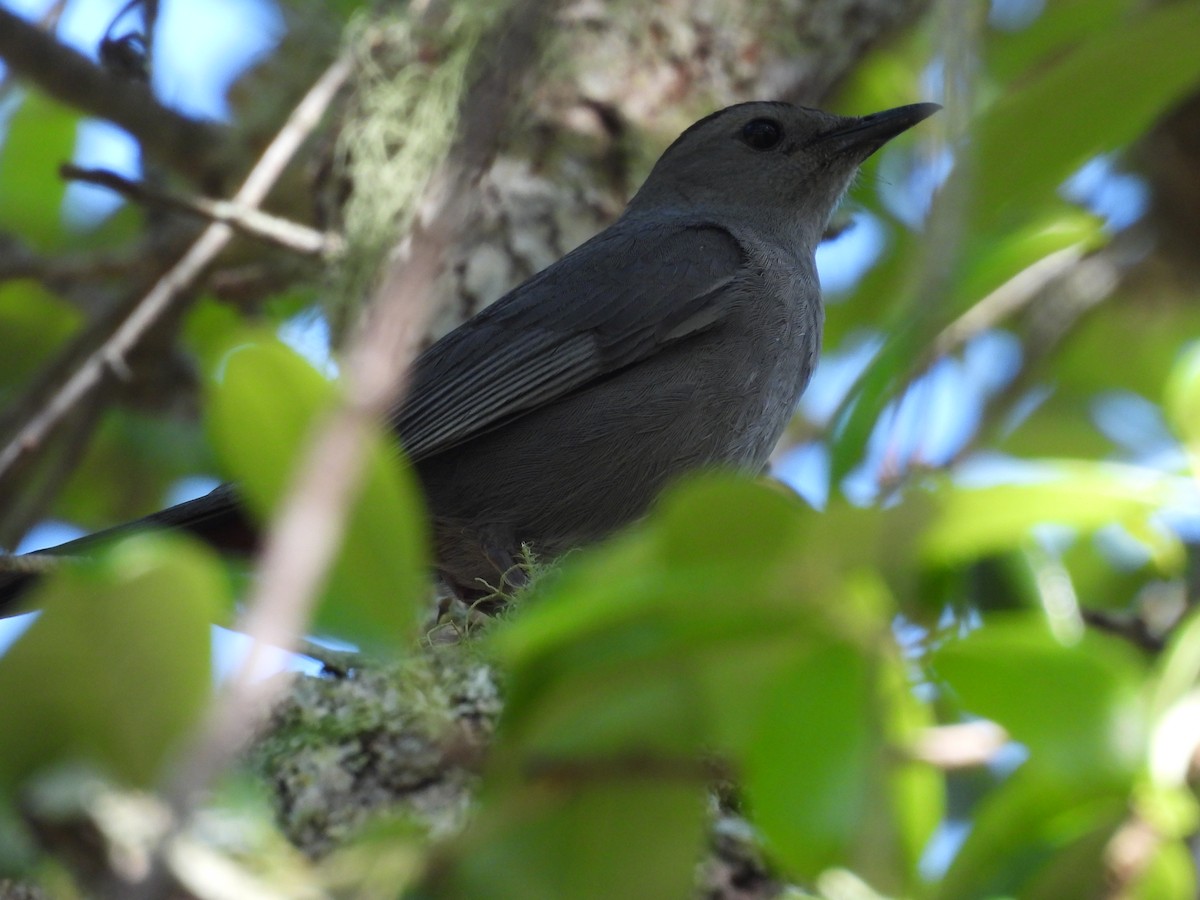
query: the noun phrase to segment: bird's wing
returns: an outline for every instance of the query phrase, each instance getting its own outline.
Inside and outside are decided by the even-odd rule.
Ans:
[[[411,389],[392,422],[411,460],[429,457],[575,391],[651,355],[659,349],[721,322],[737,299],[726,289],[746,266],[745,253],[733,235],[712,225],[677,226],[662,229],[612,228],[583,245],[434,344],[415,363]]]

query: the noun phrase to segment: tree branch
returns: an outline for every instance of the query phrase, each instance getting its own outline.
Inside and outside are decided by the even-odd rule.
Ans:
[[[990,764],[999,752],[1010,740],[1008,734],[998,725],[985,719],[957,724],[936,726],[925,729],[912,753],[914,758],[943,770],[954,770],[984,766]]]
[[[0,6],[0,55],[11,74],[31,83],[56,100],[124,128],[139,141],[145,154],[217,193],[234,151],[227,128],[189,118],[160,104],[147,85],[109,73],[82,54],[56,40],[53,35]]]
[[[74,411],[85,405],[110,378],[128,378],[127,358],[151,329],[186,300],[188,289],[231,239],[233,232],[230,225],[217,221],[208,227],[177,262],[115,327],[110,337],[85,356],[38,410],[16,430],[14,437],[0,451],[0,488],[17,467],[46,443]],[[330,67],[300,103],[245,180],[232,202],[249,208],[262,202],[297,150],[318,123],[322,113],[350,72],[350,62],[341,58]]]
[[[312,256],[327,256],[336,253],[342,247],[338,235],[319,231],[246,205],[201,196],[187,197],[156,188],[148,184],[131,180],[109,170],[84,168],[64,163],[59,170],[63,178],[101,186],[142,204],[159,206],[187,213],[210,221],[227,223],[236,231],[301,255]]]

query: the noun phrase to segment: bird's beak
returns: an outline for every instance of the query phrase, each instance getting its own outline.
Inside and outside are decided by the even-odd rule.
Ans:
[[[846,120],[844,124],[822,135],[818,140],[829,151],[838,155],[859,152],[863,160],[890,140],[932,115],[942,108],[938,103],[916,103]]]

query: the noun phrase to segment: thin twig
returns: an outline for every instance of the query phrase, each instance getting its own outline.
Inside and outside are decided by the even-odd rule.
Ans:
[[[933,343],[930,358],[931,362],[958,351],[975,337],[1025,308],[1035,299],[1042,295],[1046,288],[1078,265],[1085,253],[1081,245],[1072,245],[1041,258],[1024,269],[977,302],[941,332]]]
[[[52,97],[87,114],[113,122],[133,135],[150,156],[202,184],[219,184],[235,152],[228,129],[213,123],[192,119],[161,105],[146,84],[117,76],[98,66],[81,53],[61,43],[41,28],[0,6],[0,55],[12,76],[31,82]]]
[[[206,228],[181,258],[130,311],[104,343],[87,355],[41,408],[17,432],[14,438],[0,451],[0,484],[17,464],[43,446],[54,430],[93,395],[109,378],[127,377],[127,358],[151,328],[186,299],[188,289],[231,239],[233,232],[228,224],[216,221]],[[238,191],[233,202],[242,206],[259,205],[313,128],[351,70],[349,60],[343,57],[330,66],[293,112]]]
[[[342,242],[339,236],[315,230],[299,223],[266,213],[259,209],[234,202],[198,196],[186,197],[126,178],[110,170],[82,168],[71,164],[62,164],[59,171],[63,178],[105,187],[127,198],[143,204],[160,206],[187,213],[210,221],[226,223],[240,233],[306,256],[330,256],[341,250]]]
[[[944,770],[954,770],[980,767],[990,764],[1009,741],[1009,736],[998,724],[985,720],[932,727],[925,730],[912,754],[914,758]]]

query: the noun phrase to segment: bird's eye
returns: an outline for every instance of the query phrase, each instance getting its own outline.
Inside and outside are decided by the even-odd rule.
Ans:
[[[778,121],[768,118],[758,118],[746,123],[741,130],[741,138],[747,145],[756,150],[763,151],[773,149],[782,141],[784,134],[783,127]]]

